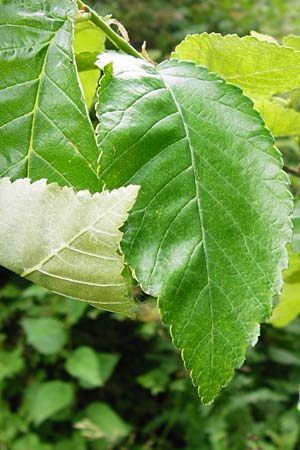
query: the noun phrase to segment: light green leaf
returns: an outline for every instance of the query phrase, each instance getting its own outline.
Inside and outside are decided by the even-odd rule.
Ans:
[[[0,176],[8,175],[14,178],[29,177],[33,180],[45,177],[51,182],[72,186],[78,190],[87,188],[93,192],[98,191],[101,186],[96,169],[98,152],[93,129],[88,115],[78,77],[73,48],[73,16],[77,13],[76,2],[71,0],[46,0],[42,2],[10,1],[1,6],[0,25],[0,39],[1,43],[0,60],[0,129],[1,135]]]
[[[84,314],[88,306],[87,304],[80,301],[77,301],[73,299],[67,299],[67,313],[66,320],[68,324],[73,325],[77,323]]]
[[[88,107],[90,107],[95,96],[100,74],[99,68],[95,64],[98,54],[105,49],[105,34],[91,22],[87,21],[88,22],[80,22],[75,24],[75,35],[74,46],[76,61],[79,73],[79,75]]]
[[[226,80],[242,88],[244,93],[254,98],[270,97],[274,94],[288,91],[292,89],[300,87],[300,53],[295,51],[291,48],[280,46],[266,41],[258,40],[256,37],[248,36],[241,38],[236,35],[230,35],[224,36],[214,33],[204,33],[200,35],[190,35],[181,43],[177,47],[171,57],[185,60],[189,60],[205,66],[211,71],[220,75]]]
[[[170,383],[170,379],[168,375],[160,368],[155,368],[146,373],[139,376],[137,378],[138,383],[145,388],[150,390],[151,394],[155,396],[162,392],[165,392],[169,383]]]
[[[291,136],[300,134],[300,114],[294,110],[290,108],[285,108],[275,101],[271,101],[266,99],[262,99],[254,102],[254,106],[257,111],[262,115],[266,125],[272,132],[273,136]]]
[[[10,378],[14,376],[22,370],[24,366],[24,362],[22,358],[20,349],[16,348],[15,350],[11,351],[0,350],[0,381],[6,378]]]
[[[42,443],[37,435],[33,434],[29,434],[18,439],[12,444],[11,450],[53,450],[51,445],[50,444]]]
[[[282,41],[285,46],[292,47],[294,50],[299,51],[300,49],[300,36],[292,35],[287,35],[289,36],[285,36]]]
[[[73,439],[65,439],[60,441],[55,445],[54,449],[52,448],[51,450],[87,450],[87,446],[86,439],[79,434],[77,433],[71,438]]]
[[[31,387],[29,395],[27,397],[27,408],[31,419],[35,425],[39,425],[43,422],[67,407],[71,406],[74,400],[74,388],[72,384],[56,380],[38,384]]]
[[[270,321],[274,326],[279,327],[283,327],[291,321],[300,314],[300,256],[290,251],[289,256],[289,266],[287,270],[283,272],[284,284],[282,294],[280,297],[280,300],[278,304],[274,309],[272,317]]]
[[[24,318],[21,322],[23,328],[26,334],[27,339],[28,343],[32,345],[36,350],[45,355],[58,353],[62,349],[65,344],[67,340],[67,334],[64,328],[62,323],[56,319],[52,318]]]
[[[300,192],[297,197],[295,199],[295,207],[292,218],[293,222],[294,229],[293,230],[293,240],[291,246],[292,251],[298,254],[300,254]]]
[[[80,382],[83,387],[90,388],[100,387],[104,385],[112,373],[119,359],[119,355],[115,354],[97,353],[91,348],[82,346],[71,353],[66,362],[65,368],[69,374],[79,379]]]
[[[272,317],[270,321],[274,326],[281,327],[285,326],[297,316],[300,314],[300,196],[298,195],[295,200],[295,208],[292,217],[294,227],[293,234],[293,239],[289,251],[289,266],[287,270],[283,272],[283,276],[284,282],[282,294],[279,303],[274,309]]]
[[[97,129],[99,146],[103,151],[101,163],[103,177],[109,188],[133,182],[141,184],[141,191],[125,230],[122,248],[131,267],[146,293],[158,297],[163,320],[170,325],[175,344],[183,351],[183,358],[204,401],[209,403],[231,376],[234,368],[243,364],[246,347],[256,339],[259,330],[258,323],[267,319],[270,314],[272,297],[281,287],[280,269],[287,264],[284,246],[291,236],[288,216],[292,208],[291,197],[287,189],[287,177],[282,171],[282,160],[270,134],[250,102],[236,86],[226,84],[221,78],[190,62],[167,61],[155,68],[147,62],[123,55],[106,54],[101,57],[99,63],[101,67],[113,60],[105,69],[105,76],[101,83],[97,111],[100,122]]]
[[[80,300],[86,301],[102,309],[130,314],[134,305],[130,295],[129,280],[122,276],[123,259],[118,252],[119,244],[123,234],[119,230],[128,216],[127,211],[133,206],[138,189],[135,185],[110,192],[106,191],[92,195],[87,191],[81,191],[76,194],[70,187],[60,188],[56,183],[48,185],[44,179],[31,184],[28,179],[17,180],[12,184],[8,178],[1,178],[0,183],[0,264],[24,277],[57,293]]]
[[[108,405],[102,402],[96,402],[89,405],[85,410],[83,416],[85,417],[81,421],[76,423],[75,427],[81,430],[84,435],[92,440],[101,439],[113,444],[117,444],[120,440],[124,438],[129,434],[131,427]]]

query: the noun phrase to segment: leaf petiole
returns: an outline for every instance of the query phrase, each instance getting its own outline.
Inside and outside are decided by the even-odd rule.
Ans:
[[[99,16],[96,12],[87,5],[80,0],[77,2],[79,9],[85,12],[90,14],[89,20],[95,25],[103,31],[106,36],[112,43],[115,47],[121,50],[125,53],[131,55],[135,57],[144,59],[143,55],[136,50],[122,37],[115,32],[106,22],[103,18]]]

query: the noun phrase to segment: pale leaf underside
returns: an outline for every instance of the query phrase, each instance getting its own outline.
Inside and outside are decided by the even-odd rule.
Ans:
[[[62,295],[86,301],[102,309],[131,314],[134,304],[131,298],[129,282],[122,274],[124,267],[123,260],[118,251],[122,234],[119,229],[127,218],[129,209],[133,206],[138,190],[137,186],[130,186],[110,192],[106,191],[92,195],[87,191],[81,191],[76,194],[72,189],[67,187],[61,188],[55,183],[47,185],[44,179],[31,184],[28,179],[21,179],[11,183],[10,178],[1,178],[0,186],[0,264],[5,267],[36,283]]]
[[[146,292],[158,297],[163,320],[170,325],[175,344],[183,350],[183,357],[203,400],[209,402],[243,362],[247,345],[257,337],[258,323],[269,318],[272,295],[281,288],[280,269],[286,265],[285,243],[290,237],[289,213],[292,206],[287,187],[287,176],[281,171],[282,163],[279,153],[273,146],[273,140],[251,102],[238,89],[193,63],[173,60],[160,64],[156,69],[149,63],[123,55],[107,54],[100,57],[99,66],[106,69],[99,90],[99,101],[96,107],[100,123],[97,128],[99,146],[103,151],[100,163],[104,180],[109,188],[135,183],[142,186],[137,202],[126,226],[122,247],[128,262]]]

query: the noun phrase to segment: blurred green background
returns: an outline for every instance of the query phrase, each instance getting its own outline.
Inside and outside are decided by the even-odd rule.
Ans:
[[[299,395],[300,373],[300,323],[298,319],[281,330],[264,324],[259,342],[255,348],[249,350],[246,363],[236,374],[233,380],[212,405],[202,406],[183,366],[179,354],[172,345],[168,330],[159,322],[155,308],[146,309],[141,320],[136,322],[107,313],[102,313],[86,304],[54,295],[0,268],[0,450],[293,450],[300,449],[300,414]],[[212,32],[248,34],[252,29],[279,37],[291,33],[300,34],[300,2],[291,0],[254,1],[128,0],[89,2],[102,15],[111,14],[127,28],[132,42],[139,49],[144,39],[157,60],[165,57],[186,34],[205,31]],[[291,167],[299,165],[299,144],[298,139],[281,139],[278,143]],[[300,187],[294,178],[292,188],[296,192]]]

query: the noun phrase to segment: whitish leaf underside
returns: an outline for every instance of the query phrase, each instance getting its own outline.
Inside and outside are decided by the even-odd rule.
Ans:
[[[44,179],[31,184],[27,178],[11,182],[9,178],[1,178],[0,185],[0,264],[5,267],[36,283],[62,295],[86,301],[102,309],[130,314],[133,307],[133,301],[130,296],[129,281],[121,275],[124,268],[123,260],[118,251],[122,234],[119,229],[127,218],[128,211],[134,203],[138,187],[130,186],[110,192],[106,191],[92,195],[87,191],[80,191],[76,195],[71,187],[60,188],[56,183],[47,185]]]

